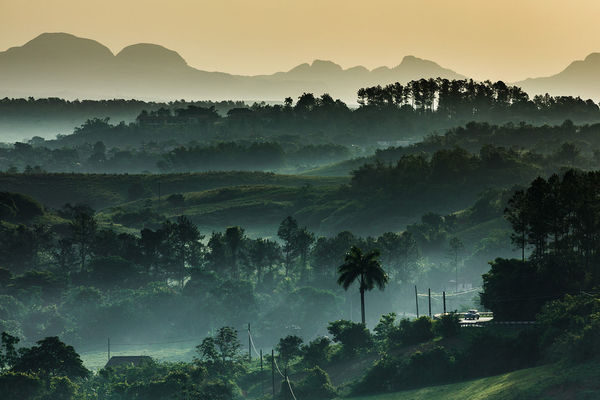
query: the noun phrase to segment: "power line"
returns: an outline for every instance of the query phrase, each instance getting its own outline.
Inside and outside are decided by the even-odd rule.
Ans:
[[[250,340],[251,346],[257,356],[260,357],[260,353],[257,350],[255,346],[255,344],[252,336],[249,330],[248,332]]]

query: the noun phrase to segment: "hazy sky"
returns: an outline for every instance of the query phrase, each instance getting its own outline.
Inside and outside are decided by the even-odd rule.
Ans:
[[[573,60],[583,58],[591,52],[600,52],[600,0],[337,0],[101,0],[0,0],[0,50],[22,44],[43,32],[65,32],[97,40],[116,52],[127,45],[140,42],[156,43],[177,51],[193,66],[200,69],[245,74],[256,74],[287,70],[300,63],[320,59],[332,60],[346,67],[361,65],[371,68],[383,65],[396,66],[406,54],[433,60],[460,73],[479,79],[502,79],[510,81],[556,73]]]

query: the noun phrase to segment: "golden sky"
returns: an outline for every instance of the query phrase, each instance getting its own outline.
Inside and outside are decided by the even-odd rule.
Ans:
[[[591,52],[600,52],[600,0],[295,0],[56,0],[0,0],[0,50],[22,44],[43,32],[66,32],[96,40],[106,45],[115,53],[127,45],[142,42],[156,43],[177,51],[193,66],[200,69],[245,74],[259,74],[287,70],[300,63],[320,59],[332,60],[346,67],[361,65],[371,68],[383,65],[396,66],[406,54],[433,60],[460,73],[479,79],[501,79],[513,81],[535,76],[554,74],[576,59],[581,59]]]

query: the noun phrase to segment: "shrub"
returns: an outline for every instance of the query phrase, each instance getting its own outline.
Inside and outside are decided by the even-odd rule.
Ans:
[[[310,342],[306,345],[302,346],[301,350],[304,362],[309,366],[324,366],[327,362],[329,358],[329,354],[331,346],[331,342],[329,338],[325,337],[319,337]]]
[[[318,366],[306,371],[307,375],[297,386],[293,385],[292,387],[297,398],[303,399],[320,400],[332,399],[332,398],[336,397],[336,393],[335,389],[332,385],[328,374]],[[282,387],[282,391],[286,389],[286,387]]]
[[[412,355],[406,367],[403,371],[403,382],[406,387],[426,385],[433,384],[437,384],[449,381],[453,378],[454,369],[452,366],[454,362],[454,358],[440,345],[430,350],[424,352],[418,351]]]
[[[434,323],[434,331],[439,335],[445,338],[453,337],[457,335],[460,331],[460,316],[456,313],[452,312],[452,313],[442,315],[441,318]]]
[[[8,371],[0,375],[0,391],[4,400],[15,400],[34,399],[43,391],[43,382],[36,376],[31,374],[16,372],[12,372]]]
[[[340,320],[329,323],[328,331],[333,337],[333,341],[341,343],[344,352],[348,355],[355,355],[359,350],[368,349],[372,346],[372,339],[369,330],[361,323],[356,323],[346,320]]]
[[[430,340],[434,337],[432,320],[428,317],[424,316],[412,321],[408,319],[402,319],[397,330],[393,331],[390,340],[393,344],[411,345],[425,342]]]
[[[355,385],[352,391],[356,395],[360,394],[384,392],[392,391],[394,389],[398,386],[400,374],[402,369],[405,368],[405,363],[400,358],[384,356],[381,360],[377,361],[367,372],[363,378]]]

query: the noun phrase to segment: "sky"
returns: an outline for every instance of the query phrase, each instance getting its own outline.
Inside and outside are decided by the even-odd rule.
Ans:
[[[317,59],[331,60],[346,68],[358,65],[373,68],[384,65],[392,67],[400,63],[405,54],[432,60],[461,74],[481,80],[486,79],[512,81],[554,74],[562,70],[573,60],[582,59],[591,52],[600,52],[600,39],[597,22],[600,15],[600,1],[596,0],[256,0],[101,0],[0,0],[0,51],[23,44],[43,32],[65,32],[99,41],[115,53],[128,45],[136,43],[156,43],[176,51],[192,66],[199,69],[249,75],[286,71],[299,64]]]

